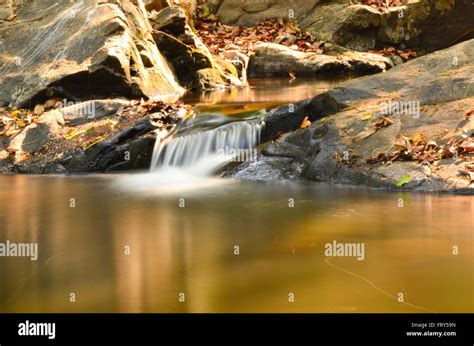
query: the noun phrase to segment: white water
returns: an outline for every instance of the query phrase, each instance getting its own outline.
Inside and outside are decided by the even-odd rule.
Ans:
[[[178,196],[203,193],[211,188],[234,183],[232,181],[211,177],[218,167],[227,161],[236,159],[232,155],[232,150],[253,151],[260,142],[260,137],[263,126],[261,119],[255,119],[244,122],[236,122],[220,126],[214,129],[201,131],[175,137],[170,137],[163,140],[158,138],[155,145],[150,172],[143,174],[135,174],[122,175],[113,181],[114,188],[127,192],[139,193],[144,196],[164,195],[169,196]]]
[[[263,126],[262,120],[254,120],[230,123],[214,129],[169,138],[162,141],[158,139],[154,149],[153,157],[151,167],[151,172],[166,172],[173,171],[179,175],[178,171],[183,171],[194,176],[209,176],[221,165],[227,161],[247,159],[255,159],[254,151],[256,147],[260,142],[261,131]]]

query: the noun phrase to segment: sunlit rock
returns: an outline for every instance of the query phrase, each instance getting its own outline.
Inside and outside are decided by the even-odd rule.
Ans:
[[[146,17],[146,11],[141,1],[133,2],[128,0],[112,1],[103,1],[83,0],[74,2],[47,0],[31,2],[17,8],[15,20],[4,22],[0,30],[0,104],[12,104],[23,107],[31,107],[38,103],[54,96],[71,100],[80,100],[114,96],[163,98],[181,95],[183,91],[175,79],[171,70],[154,43],[151,33],[152,29]]]

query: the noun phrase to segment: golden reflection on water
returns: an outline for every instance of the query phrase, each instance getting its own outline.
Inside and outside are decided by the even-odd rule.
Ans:
[[[241,183],[212,187],[198,193],[189,191],[172,196],[144,196],[122,192],[109,187],[114,177],[48,177],[2,176],[0,180],[0,241],[39,242],[39,260],[0,257],[0,312],[331,312],[423,312],[427,310],[438,312],[474,312],[473,242],[474,216],[474,196],[403,194],[316,185],[296,185]],[[359,262],[354,258],[331,258],[327,263],[323,245],[334,240],[341,242],[360,242],[365,244],[365,260]],[[179,209],[178,200],[185,197],[187,207]],[[295,208],[288,208],[288,198],[295,198]],[[394,297],[403,292],[405,302],[400,303]],[[404,199],[404,208],[397,207],[399,197]],[[185,303],[180,303],[177,296],[185,293]],[[70,208],[70,198],[75,198],[76,208]],[[458,246],[460,255],[453,255],[453,246]],[[289,293],[294,293],[295,302],[288,302]],[[74,303],[68,301],[72,292],[77,297]],[[235,245],[239,246],[240,254],[234,255]],[[128,245],[130,256],[124,253]]]

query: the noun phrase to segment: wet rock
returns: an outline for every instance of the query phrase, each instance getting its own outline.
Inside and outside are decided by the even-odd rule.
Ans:
[[[392,62],[387,58],[378,55],[367,53],[347,51],[339,55],[329,55],[311,52],[305,52],[297,51],[279,44],[269,43],[260,43],[255,46],[253,55],[251,55],[249,65],[249,74],[255,77],[262,76],[281,75],[286,76],[291,72],[299,76],[306,76],[322,74],[340,74],[353,72],[354,73],[366,74],[382,72],[388,69],[392,66]]]
[[[448,49],[430,54],[394,68],[386,73],[352,80],[313,98],[294,105],[281,107],[269,113],[265,119],[266,127],[263,138],[270,142],[260,147],[260,163],[246,163],[225,168],[224,175],[246,179],[256,179],[253,175],[267,177],[278,177],[289,176],[293,179],[299,179],[394,189],[425,191],[451,191],[459,193],[474,193],[474,187],[460,171],[472,158],[472,154],[467,154],[467,160],[458,160],[454,157],[440,160],[436,164],[409,160],[403,161],[367,163],[367,160],[380,153],[390,153],[396,150],[399,138],[421,136],[442,145],[446,145],[450,140],[473,135],[474,120],[465,116],[474,106],[474,67],[471,62],[474,57],[474,39]],[[310,116],[313,122],[309,128],[298,129],[305,116]],[[390,119],[390,124],[381,127],[377,125],[383,116]],[[410,180],[402,187],[396,184],[406,175]],[[289,134],[274,136],[278,131],[287,132],[293,130]],[[453,56],[457,57],[454,65],[452,60]],[[262,169],[263,173],[259,174],[258,169]],[[267,162],[278,162],[273,165]]]
[[[73,101],[114,96],[139,97],[143,96],[159,98],[175,95],[179,96],[183,91],[176,81],[171,70],[154,43],[151,33],[152,29],[146,17],[146,11],[141,2],[136,3],[128,0],[99,2],[90,0],[75,2],[47,0],[38,1],[34,0],[18,8],[16,20],[3,23],[0,31],[3,53],[0,57],[0,83],[2,87],[0,91],[0,104],[13,104],[20,107],[30,107],[52,97],[66,98]]]

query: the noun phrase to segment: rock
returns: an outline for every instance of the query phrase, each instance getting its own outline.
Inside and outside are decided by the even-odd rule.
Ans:
[[[195,90],[211,90],[227,88],[237,86],[243,86],[246,82],[246,78],[241,74],[239,75],[234,65],[223,60],[213,56],[201,40],[193,31],[187,22],[184,10],[178,7],[168,7],[158,13],[154,12],[149,17],[154,30],[153,35],[155,42],[172,67],[175,74],[178,78],[181,85],[188,89]]]
[[[158,12],[150,14],[149,17],[150,23],[155,31],[159,31],[164,32],[172,36],[177,37],[185,33],[186,31],[187,19],[184,10],[178,7],[168,7]]]
[[[271,140],[278,131],[286,132],[291,131],[273,142],[261,145],[259,162],[248,162],[223,168],[224,176],[252,179],[259,176],[263,179],[288,176],[292,179],[299,179],[394,189],[400,189],[396,182],[407,174],[411,179],[402,189],[421,191],[447,191],[474,193],[474,186],[458,172],[468,161],[445,159],[428,166],[415,161],[395,161],[391,164],[378,163],[368,164],[366,160],[380,153],[392,153],[396,148],[396,140],[404,136],[412,137],[423,134],[427,141],[432,140],[443,146],[453,138],[459,138],[463,135],[473,136],[474,120],[466,118],[466,113],[474,107],[474,67],[472,63],[474,56],[474,40],[470,40],[444,50],[433,53],[396,67],[385,73],[353,80],[308,100],[293,105],[291,113],[289,106],[279,108],[269,113],[265,119],[266,128],[262,137],[266,141]],[[312,126],[300,130],[299,126],[305,116],[310,116]],[[383,115],[392,121],[388,126],[375,128]],[[454,65],[452,60],[453,56],[459,57]]]
[[[196,0],[144,0],[145,6],[148,11],[160,11],[167,7],[171,7],[173,6],[182,8],[186,13],[187,17],[191,19],[194,17],[196,10]]]
[[[422,52],[430,52],[448,47],[452,45],[474,37],[474,28],[472,22],[472,0],[409,0],[402,6],[389,8],[388,11],[378,11],[368,6],[356,4],[348,0],[304,1],[295,2],[283,0],[257,1],[224,0],[209,0],[211,8],[225,24],[250,27],[268,19],[290,18],[295,20],[303,30],[309,31],[318,39],[337,44],[353,50],[364,51],[371,49],[392,46],[399,48],[413,48]]]
[[[0,57],[0,66],[5,66],[0,73],[0,104],[12,103],[19,107],[31,107],[51,97],[66,98],[73,101],[114,96],[162,98],[181,95],[183,90],[176,81],[171,70],[154,43],[151,33],[152,29],[146,17],[146,11],[141,1],[136,4],[129,0],[99,2],[91,0],[76,2],[48,0],[35,0],[17,9],[17,20],[4,23],[0,30],[0,39],[3,43],[4,52]]]
[[[116,113],[122,107],[130,106],[130,101],[119,99],[108,99],[106,100],[95,100],[82,102],[64,107],[60,108],[59,111],[62,115],[67,125],[75,125],[82,124],[86,122],[96,120]]]
[[[387,58],[374,54],[348,51],[337,56],[321,54],[319,53],[297,51],[279,44],[269,43],[259,43],[254,48],[254,54],[250,57],[249,68],[249,74],[254,77],[264,76],[279,75],[287,76],[290,72],[294,73],[298,76],[308,76],[320,74],[338,74],[352,72],[363,74],[382,72],[386,70],[392,66],[392,62]]]
[[[151,11],[156,10],[154,11],[159,11],[165,8],[170,6],[170,4],[168,0],[144,0],[145,8],[148,10],[146,11]]]
[[[375,48],[377,31],[381,20],[381,13],[369,6],[361,5],[354,5],[348,6],[345,4],[335,3],[331,3],[327,5],[316,7],[313,12],[299,23],[302,29],[310,32],[320,40],[329,41],[353,50],[362,51],[366,51]]]
[[[148,170],[151,164],[153,150],[156,140],[156,136],[150,135],[148,136],[140,137],[122,146],[116,148],[110,156],[114,156],[118,158],[117,162],[108,166],[104,164],[104,171],[107,172],[126,171],[137,170]],[[123,160],[127,152],[129,152],[130,160]]]
[[[474,26],[472,22],[473,9],[472,1],[466,0],[447,1],[443,0],[428,0],[424,1],[418,0],[416,1],[411,1],[405,6],[390,9],[387,13],[383,13],[380,26],[377,35],[377,46],[394,46],[402,48],[413,48],[429,52],[445,48],[462,41],[474,38]]]
[[[214,5],[210,7],[218,10],[216,13],[222,22],[231,25],[239,25],[245,27],[249,27],[253,26],[257,23],[268,19],[281,18],[288,18],[299,19],[303,18],[306,14],[311,13],[312,10],[319,1],[317,0],[311,0],[299,1],[297,5],[291,1],[283,0],[250,1],[232,0],[223,0],[220,5]]]
[[[224,58],[231,63],[232,63],[236,70],[238,79],[245,85],[249,82],[247,80],[249,61],[249,57],[246,55],[238,51],[229,50],[224,52],[223,55]]]
[[[18,134],[12,138],[8,146],[8,150],[10,153],[25,152],[37,152],[43,149],[44,146],[48,143],[50,139],[54,138],[60,135],[61,129],[61,125],[65,123],[60,112],[54,110],[43,114],[36,123],[31,124],[26,127]]]

